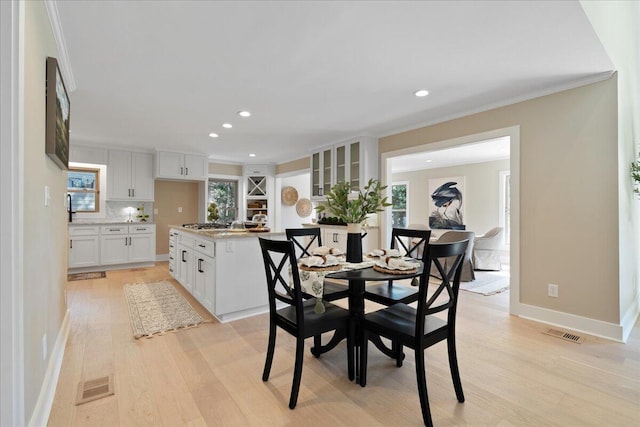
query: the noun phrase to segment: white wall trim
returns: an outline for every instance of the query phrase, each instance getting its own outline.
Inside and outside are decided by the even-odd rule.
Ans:
[[[627,341],[631,332],[634,327],[637,320],[640,315],[640,300],[636,297],[631,305],[628,310],[624,313],[621,324],[622,330],[622,341],[625,342]]]
[[[624,338],[623,327],[620,325],[565,313],[525,304],[520,304],[520,317],[558,327],[588,334],[619,342],[624,342]]]
[[[57,59],[59,67],[63,77],[66,89],[70,92],[72,92],[77,88],[71,65],[61,23],[57,6],[56,0],[44,0],[47,12],[49,18],[56,43],[59,57]]]
[[[277,174],[276,173],[276,178],[287,178],[300,175],[306,173],[310,173],[310,168],[303,168],[305,169],[301,169],[293,171]]]
[[[67,310],[53,348],[51,354],[40,392],[31,418],[29,423],[29,427],[46,427],[48,422],[62,365],[66,344],[70,329],[70,312]]]
[[[23,169],[24,77],[24,43],[25,3],[16,1],[0,2],[0,33],[0,79],[3,96],[0,101],[0,191],[1,200],[0,209],[0,322],[3,326],[0,330],[0,358],[2,362],[0,369],[0,425],[10,425],[21,426],[25,424],[24,373],[24,322],[23,307],[24,303],[23,288],[22,262],[23,240],[22,217],[23,209]]]
[[[381,179],[384,186],[392,182],[392,174],[389,160],[394,157],[422,152],[429,152],[476,142],[505,136],[510,138],[510,162],[511,184],[511,231],[510,254],[510,313],[517,316],[520,311],[520,195],[520,125],[494,130],[421,145],[382,153],[380,166],[381,170]],[[381,221],[380,242],[390,241],[391,225],[391,208],[387,208],[380,215]],[[387,187],[387,194],[390,198],[390,187]]]

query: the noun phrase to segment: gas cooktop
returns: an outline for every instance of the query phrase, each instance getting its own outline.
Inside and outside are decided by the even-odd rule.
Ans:
[[[192,223],[188,224],[182,224],[182,227],[186,228],[199,230],[202,229],[224,229],[228,227],[224,224],[210,223]]]

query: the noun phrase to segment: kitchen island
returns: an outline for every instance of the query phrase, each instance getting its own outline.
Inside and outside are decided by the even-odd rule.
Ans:
[[[217,229],[196,230],[179,226],[170,226],[169,240],[169,270],[173,277],[222,323],[268,311],[268,298],[264,267],[258,237],[281,240],[287,239],[284,232],[258,232]]]

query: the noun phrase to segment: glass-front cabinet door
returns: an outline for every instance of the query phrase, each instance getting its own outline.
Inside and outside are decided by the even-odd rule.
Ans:
[[[359,191],[361,183],[360,180],[360,142],[355,142],[350,144],[349,149],[349,177],[352,191]]]
[[[328,148],[311,154],[311,192],[312,198],[321,199],[331,188],[333,184],[333,152],[332,148]]]
[[[318,197],[321,195],[320,192],[320,154],[321,153],[317,152],[312,154],[311,159],[311,181],[312,189],[311,193],[312,197]]]

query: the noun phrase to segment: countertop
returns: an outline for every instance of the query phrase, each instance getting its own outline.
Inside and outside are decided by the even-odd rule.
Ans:
[[[224,239],[247,238],[252,238],[261,237],[268,238],[285,235],[285,232],[252,232],[244,230],[237,232],[226,229],[206,229],[198,230],[187,228],[181,226],[171,225],[170,228],[178,230],[182,232],[187,232],[196,235],[214,239]]]
[[[100,220],[88,220],[76,221],[69,223],[68,222],[68,226],[73,226],[94,225],[153,225],[153,222],[140,222],[136,221],[132,222],[116,221],[111,221],[102,219]]]

